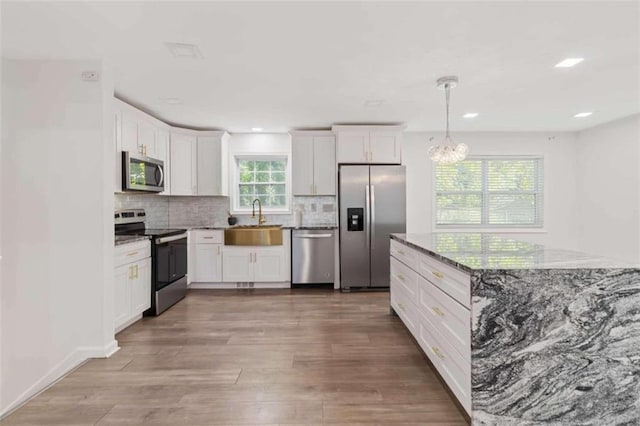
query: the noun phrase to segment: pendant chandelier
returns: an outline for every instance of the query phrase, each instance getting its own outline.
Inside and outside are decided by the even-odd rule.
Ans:
[[[458,82],[458,77],[454,76],[448,76],[437,79],[437,87],[445,91],[446,107],[446,132],[444,140],[440,145],[436,145],[429,148],[428,153],[431,160],[437,163],[446,164],[452,164],[464,160],[468,153],[468,146],[463,143],[455,144],[450,136],[449,123],[450,90],[456,86]]]

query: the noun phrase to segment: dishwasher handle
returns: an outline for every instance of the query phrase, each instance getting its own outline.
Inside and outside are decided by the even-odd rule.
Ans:
[[[314,239],[325,238],[329,238],[333,237],[333,234],[329,234],[331,233],[327,234],[310,234],[294,235],[294,238],[299,238],[306,239],[304,238]]]

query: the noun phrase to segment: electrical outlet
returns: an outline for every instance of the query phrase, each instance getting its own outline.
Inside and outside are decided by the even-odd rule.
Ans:
[[[81,74],[83,82],[84,81],[99,81],[100,77],[98,71],[85,71]]]

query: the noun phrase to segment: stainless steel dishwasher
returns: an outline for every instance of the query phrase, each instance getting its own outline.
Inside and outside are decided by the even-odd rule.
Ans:
[[[292,284],[315,284],[334,283],[335,247],[335,231],[331,229],[327,230],[296,230],[294,229],[292,233]]]

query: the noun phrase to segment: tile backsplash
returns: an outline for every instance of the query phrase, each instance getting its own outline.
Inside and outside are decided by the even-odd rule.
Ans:
[[[154,228],[205,226],[227,226],[227,213],[229,209],[229,197],[181,196],[164,196],[152,194],[115,194],[115,209],[144,208],[147,214],[147,228]],[[293,197],[293,209],[298,208],[302,210],[302,225],[337,224],[337,202],[336,197],[330,196],[322,197]],[[292,225],[294,221],[293,214],[285,214],[281,215],[265,215],[267,223],[280,224],[285,226]],[[258,221],[250,215],[238,215],[238,224],[253,224]]]

